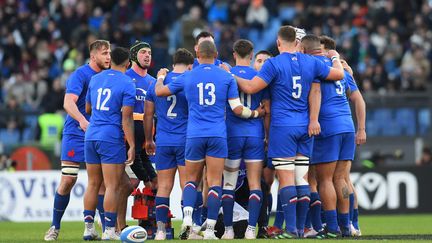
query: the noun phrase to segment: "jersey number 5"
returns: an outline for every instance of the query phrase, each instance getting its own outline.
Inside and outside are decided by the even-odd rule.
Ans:
[[[198,83],[197,86],[199,90],[199,104],[202,105],[214,105],[216,100],[215,89],[215,85],[212,83],[207,83],[204,88],[204,85],[203,83]],[[210,96],[209,100],[208,98],[204,99],[204,89],[207,91],[208,96]]]
[[[301,80],[301,77],[299,76],[293,76],[293,88],[294,92],[292,92],[292,94],[293,98],[298,99],[301,97],[302,90],[302,86],[301,83],[298,83],[296,82]]]
[[[172,101],[172,103],[169,108],[167,112],[167,116],[170,118],[175,118],[177,117],[177,113],[174,113],[173,110],[175,108],[177,100],[176,101],[176,97],[175,95],[171,95],[167,97],[167,101]]]
[[[110,108],[106,106],[106,104],[110,98],[111,96],[111,90],[107,88],[105,89],[99,88],[97,91],[98,93],[96,107],[97,110],[105,111],[109,111]],[[101,97],[104,96],[104,99],[101,105]]]

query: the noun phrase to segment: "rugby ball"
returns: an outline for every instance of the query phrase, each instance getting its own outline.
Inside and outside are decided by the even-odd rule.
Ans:
[[[143,228],[140,226],[129,226],[122,230],[120,237],[121,242],[124,243],[140,243],[144,242],[147,238],[147,231]]]

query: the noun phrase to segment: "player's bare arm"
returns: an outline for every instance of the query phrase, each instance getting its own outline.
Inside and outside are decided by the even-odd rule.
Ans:
[[[155,111],[155,106],[153,102],[146,100],[145,103],[144,125],[145,143],[145,149],[147,154],[150,155],[154,155],[155,153],[155,144],[153,140],[153,119]]]
[[[122,125],[126,140],[129,146],[129,149],[127,153],[127,161],[124,163],[127,165],[132,165],[135,159],[135,145],[134,130],[133,111],[134,107],[130,106],[123,106],[122,109]]]
[[[262,101],[262,105],[263,105],[265,111],[264,120],[265,139],[265,141],[267,147],[269,136],[269,132],[271,117],[271,111],[270,106],[271,108],[271,103],[270,99],[266,99]]]
[[[229,99],[228,101],[232,110],[235,115],[241,117],[241,118],[250,119],[255,118],[262,117],[265,115],[265,111],[263,107],[261,106],[256,109],[257,110],[252,110],[247,107],[242,105],[239,98],[235,98],[233,99]]]
[[[66,112],[74,119],[79,122],[80,126],[83,131],[86,131],[87,127],[88,127],[89,123],[83,115],[79,110],[76,104],[77,101],[79,97],[77,95],[68,93],[69,94],[65,94],[64,100],[64,104],[63,106]]]
[[[350,101],[354,103],[355,110],[357,123],[357,129],[356,136],[355,140],[357,145],[361,145],[365,143],[366,143],[366,139],[367,137],[365,129],[366,111],[366,105],[364,100],[359,90],[352,92],[350,96]]]
[[[262,79],[260,77],[256,76],[251,80],[244,79],[237,76],[234,76],[237,82],[239,89],[245,93],[249,94],[253,94],[257,93],[267,87],[267,83]]]
[[[338,52],[334,50],[329,50],[327,53],[327,57],[331,59],[332,61],[332,68],[330,68],[330,71],[327,77],[326,76],[326,80],[331,80],[335,81],[340,80],[344,78],[344,70],[342,65],[340,61],[340,57]]]
[[[86,103],[85,108],[86,113],[90,115],[91,115],[92,111],[92,108],[90,103]]]
[[[308,100],[309,98],[309,123],[308,132],[309,136],[319,135],[321,128],[320,130],[320,125],[318,121],[319,113],[321,105],[321,90],[320,83],[312,83],[311,90],[310,89]]]
[[[171,95],[171,91],[169,90],[168,86],[163,84],[163,82],[169,70],[165,68],[163,68],[159,70],[157,74],[157,81],[155,85],[155,92],[156,96],[167,96]]]

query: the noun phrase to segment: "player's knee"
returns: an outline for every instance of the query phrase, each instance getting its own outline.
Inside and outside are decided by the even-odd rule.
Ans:
[[[333,180],[344,180],[345,182],[347,175],[345,174],[347,174],[343,168],[336,168],[336,169],[333,176]]]
[[[157,192],[159,196],[166,197],[171,193],[173,186],[173,182],[171,181],[163,181],[161,180],[158,185],[158,189]]]
[[[59,184],[58,192],[63,195],[68,194],[69,194],[75,184],[77,180],[77,177],[66,176],[62,176],[60,186]]]

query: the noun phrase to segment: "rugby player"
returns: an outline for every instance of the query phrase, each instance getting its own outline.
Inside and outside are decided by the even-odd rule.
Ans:
[[[146,112],[144,116],[145,122],[145,130],[146,138],[145,147],[147,154],[155,154],[155,161],[158,178],[158,188],[156,198],[156,219],[158,228],[156,233],[155,240],[166,240],[166,231],[165,226],[168,220],[168,215],[170,199],[169,199],[174,183],[175,174],[178,169],[181,189],[184,187],[186,178],[185,169],[185,159],[184,155],[185,151],[186,135],[188,112],[187,100],[183,91],[167,97],[157,97],[155,93],[155,84],[152,84],[146,96],[145,108]],[[176,51],[173,57],[173,71],[168,73],[164,81],[164,86],[172,82],[185,72],[191,70],[194,59],[193,54],[182,48]],[[152,130],[154,114],[156,114],[158,121],[156,127],[156,146],[153,140]]]
[[[247,177],[250,191],[248,207],[249,215],[248,226],[245,233],[245,239],[256,239],[256,233],[255,229],[260,212],[263,194],[261,187],[261,179],[264,156],[264,128],[263,119],[253,119],[249,120],[243,119],[237,116],[228,108],[226,118],[228,142],[228,158],[225,162],[222,202],[224,217],[225,232],[221,239],[234,239],[233,218],[233,211],[235,196],[235,190],[240,164],[243,159],[246,163]],[[251,79],[256,75],[256,71],[250,67],[251,61],[253,57],[253,45],[249,40],[240,39],[234,43],[233,49],[236,66],[231,69],[232,73],[240,77],[247,79]],[[255,109],[261,106],[263,101],[269,99],[268,90],[264,90],[252,95],[240,92],[240,100],[244,106],[251,109]]]
[[[251,110],[240,103],[237,87],[234,78],[222,69],[214,64],[217,53],[214,43],[210,41],[204,41],[199,44],[197,54],[200,65],[191,71],[167,85],[162,83],[166,75],[166,70],[160,70],[155,88],[156,96],[168,96],[184,90],[188,104],[189,114],[185,153],[187,180],[183,193],[184,203],[184,215],[182,228],[186,228],[186,232],[191,233],[193,208],[197,197],[197,185],[201,180],[205,161],[207,168],[206,173],[209,186],[207,224],[203,239],[219,239],[213,234],[220,206],[222,190],[221,185],[225,159],[228,155],[226,135],[225,114],[226,105],[228,101],[235,114],[244,118],[256,118],[265,114],[263,109]]]
[[[115,226],[117,221],[118,193],[121,179],[125,176],[125,164],[132,164],[135,158],[135,146],[133,126],[133,108],[135,104],[135,86],[130,77],[124,74],[130,64],[129,50],[121,47],[118,47],[111,52],[111,69],[102,72],[92,77],[86,97],[86,112],[91,115],[90,124],[85,135],[85,158],[88,176],[88,184],[84,196],[84,215],[85,229],[83,237],[84,240],[93,240],[98,238],[94,226],[94,217],[97,200],[97,192],[102,182],[104,182],[106,188],[104,204],[105,214],[105,229],[102,236],[102,240],[118,240],[119,236],[117,235]],[[124,140],[125,138],[130,148],[126,152],[126,148]]]
[[[333,62],[333,67],[329,67],[322,62],[310,56],[297,52],[296,30],[290,26],[282,26],[278,32],[277,45],[281,54],[266,61],[258,74],[251,81],[236,77],[240,90],[249,94],[253,94],[269,86],[271,100],[271,123],[270,127],[268,156],[271,158],[280,182],[280,187],[279,191],[286,224],[286,231],[276,237],[279,238],[295,238],[302,235],[303,228],[298,229],[296,218],[302,221],[299,225],[304,224],[309,203],[310,192],[307,180],[307,174],[313,139],[312,136],[319,134],[320,128],[318,121],[319,103],[316,93],[320,92],[319,83],[315,79],[334,80],[340,80],[345,76],[339,58],[339,54],[333,50],[327,52]],[[297,200],[300,204],[299,218],[296,212]]]
[[[50,229],[45,234],[44,241],[50,241],[57,240],[60,229],[61,220],[70,200],[70,193],[77,180],[80,164],[85,162],[84,151],[84,134],[89,124],[90,115],[85,113],[85,99],[87,92],[89,82],[92,76],[110,67],[110,42],[103,40],[96,40],[89,45],[90,58],[88,63],[78,68],[74,71],[66,82],[66,93],[64,99],[64,108],[67,114],[62,136],[61,155],[61,169],[62,173],[60,183],[55,193],[53,211],[53,216]],[[102,183],[99,193],[97,206],[100,216],[103,227],[104,225],[104,217],[103,202],[105,189]]]

